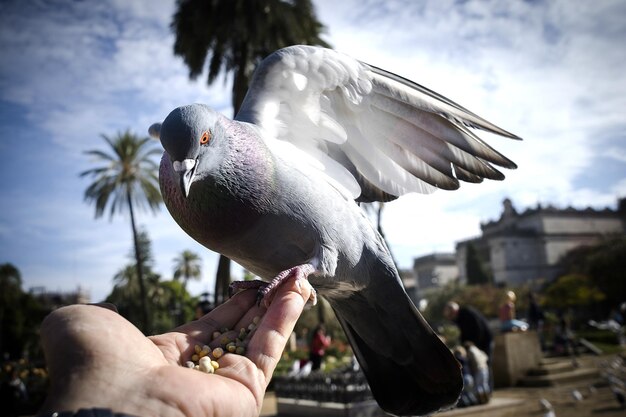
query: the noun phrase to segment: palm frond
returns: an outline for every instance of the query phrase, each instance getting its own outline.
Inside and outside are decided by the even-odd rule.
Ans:
[[[127,130],[112,137],[101,135],[102,139],[108,144],[109,152],[98,149],[86,151],[86,154],[95,157],[104,164],[80,173],[80,177],[91,177],[94,181],[86,188],[84,196],[85,200],[95,204],[95,218],[101,218],[108,206],[111,219],[116,214],[128,209],[127,192],[131,193],[132,203],[137,203],[138,207],[149,207],[152,211],[156,211],[162,201],[158,185],[158,163],[154,158],[162,151],[153,145],[153,141],[148,138],[140,138]]]

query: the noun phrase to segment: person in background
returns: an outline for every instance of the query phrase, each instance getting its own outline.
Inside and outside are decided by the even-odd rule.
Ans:
[[[310,360],[312,363],[312,369],[313,371],[317,370],[321,368],[321,364],[325,353],[326,348],[330,345],[331,340],[330,336],[326,335],[325,328],[323,324],[319,324],[316,328],[312,337],[310,349]]]
[[[543,333],[543,329],[545,317],[543,311],[539,305],[537,301],[536,296],[533,292],[529,292],[528,297],[529,297],[528,316],[529,325],[530,329],[536,331],[539,339],[541,350],[545,350],[545,339]]]
[[[576,337],[570,326],[570,321],[566,314],[562,311],[557,312],[557,323],[555,329],[554,342],[553,344],[555,353],[572,357],[572,363],[574,366],[578,366],[578,362],[575,356],[578,356],[577,347],[577,343]]]
[[[473,343],[468,341],[464,346],[467,353],[467,362],[473,377],[476,396],[480,404],[484,404],[488,402],[491,389],[490,387],[488,358],[487,354],[474,345]]]
[[[461,343],[471,342],[488,356],[489,379],[490,385],[490,394],[493,388],[493,375],[491,366],[492,362],[493,346],[493,335],[487,320],[484,315],[474,308],[470,306],[460,306],[455,301],[450,301],[445,306],[443,312],[444,317],[456,324],[460,331],[460,339]]]
[[[507,332],[524,331],[528,329],[528,324],[520,320],[516,320],[516,311],[515,307],[516,297],[515,293],[512,291],[508,291],[506,294],[506,298],[499,311],[499,316],[501,324],[501,330],[503,333]]]
[[[474,378],[468,362],[468,359],[466,350],[462,345],[457,345],[452,349],[452,353],[460,364],[462,369],[463,381],[464,384],[460,399],[457,404],[458,407],[466,407],[478,404],[479,402],[476,395]]]
[[[443,313],[445,318],[456,324],[460,332],[460,340],[463,345],[466,342],[470,341],[491,358],[493,346],[493,335],[488,323],[484,315],[474,308],[470,306],[458,306],[460,305],[452,300],[445,305]]]

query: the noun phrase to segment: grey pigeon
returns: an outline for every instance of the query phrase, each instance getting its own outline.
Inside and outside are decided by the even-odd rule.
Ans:
[[[459,188],[459,180],[473,182],[504,177],[492,164],[514,169],[514,164],[480,140],[470,128],[478,128],[511,138],[517,138],[451,101],[415,83],[331,50],[307,46],[294,46],[277,51],[264,60],[257,69],[241,109],[233,121],[200,103],[174,109],[161,124],[150,126],[151,135],[159,137],[165,150],[160,167],[160,186],[166,206],[177,223],[199,243],[230,258],[273,285],[288,277],[308,278],[313,287],[330,302],[348,338],[379,405],[387,412],[398,415],[421,415],[454,405],[463,387],[460,366],[407,296],[385,243],[355,201],[388,201],[407,193]]]
[[[576,401],[582,401],[584,398],[580,391],[576,389],[575,389],[571,391],[572,398]]]
[[[552,405],[547,399],[543,398],[542,397],[539,401],[541,407],[543,412],[544,412],[542,416],[545,417],[556,417],[556,415],[554,409]]]

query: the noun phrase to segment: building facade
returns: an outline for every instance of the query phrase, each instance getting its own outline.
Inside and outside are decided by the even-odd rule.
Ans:
[[[425,289],[442,286],[458,278],[459,274],[459,270],[456,261],[455,253],[435,253],[414,259],[413,271],[416,281],[416,286],[420,289]]]
[[[624,225],[626,202],[621,199],[618,210],[607,209],[597,210],[591,208],[580,210],[572,208],[560,209],[551,206],[545,207],[539,206],[518,213],[510,199],[503,201],[503,212],[499,219],[481,225],[482,235],[478,238],[458,242],[456,246],[456,260],[459,271],[460,282],[467,282],[468,278],[466,270],[468,249],[471,244],[496,284],[513,286],[536,280],[551,280],[559,275],[559,261],[569,251],[577,247],[596,244],[605,238],[618,235],[624,236],[625,230]]]

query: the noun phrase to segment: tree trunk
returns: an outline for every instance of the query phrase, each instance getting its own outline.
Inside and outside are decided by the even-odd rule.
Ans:
[[[325,300],[320,297],[318,297],[317,311],[318,321],[321,325],[326,323],[326,304]]]
[[[220,255],[216,277],[215,288],[215,301],[214,305],[216,306],[220,304],[225,301],[228,297],[228,288],[230,284],[230,270],[231,260],[223,255]]]
[[[151,326],[147,303],[147,296],[143,276],[143,267],[141,259],[138,239],[138,235],[135,222],[134,212],[130,190],[127,193],[127,200],[130,214],[134,245],[137,273],[138,280],[140,291],[142,311],[142,329],[145,334],[151,334]]]
[[[246,95],[249,85],[249,73],[248,68],[251,64],[248,54],[248,48],[245,42],[239,48],[240,55],[238,58],[238,64],[236,72],[233,79],[232,101],[234,113],[234,116],[236,116]]]

